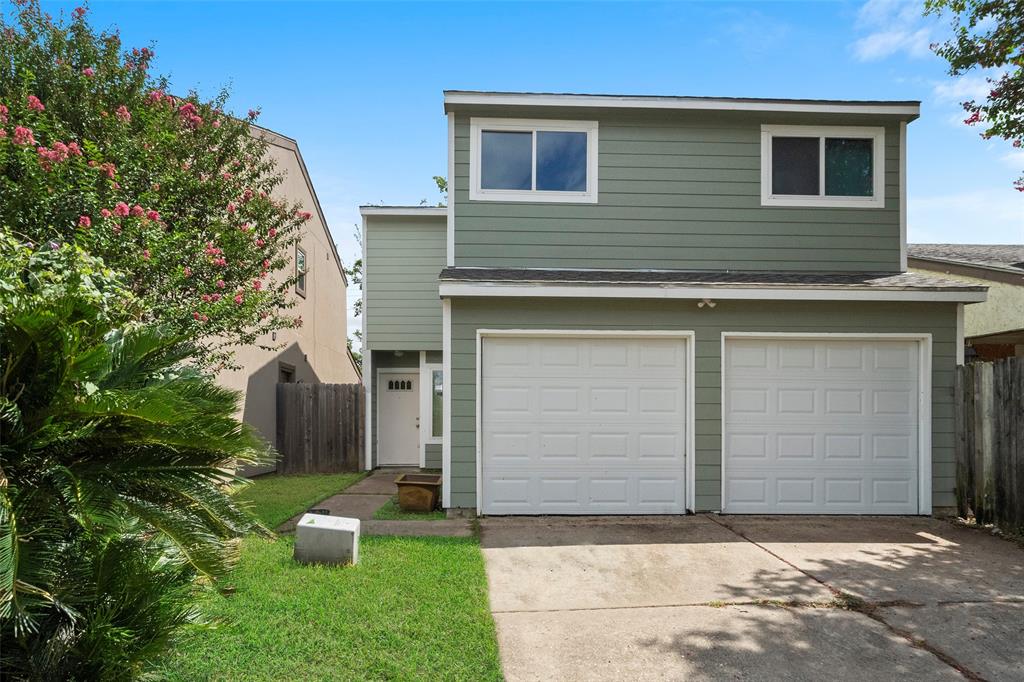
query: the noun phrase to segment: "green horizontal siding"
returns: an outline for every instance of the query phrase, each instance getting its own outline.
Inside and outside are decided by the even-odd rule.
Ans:
[[[899,121],[891,117],[782,115],[718,112],[632,112],[600,110],[517,111],[497,108],[460,111],[456,114],[454,199],[456,266],[643,268],[828,271],[897,271],[899,267]],[[470,116],[599,120],[599,203],[587,204],[469,201]],[[760,206],[760,125],[766,123],[885,126],[885,209]]]
[[[376,350],[422,350],[435,349],[441,346],[441,305],[438,293],[438,276],[446,261],[446,218],[442,216],[395,216],[369,215],[366,221],[366,256],[364,285],[366,328],[365,347]]]
[[[932,411],[933,505],[940,508],[954,505],[954,473],[953,376],[956,353],[955,329],[956,305],[944,303],[719,301],[714,309],[697,309],[695,301],[528,299],[454,299],[452,306],[452,434],[452,506],[475,507],[476,503],[476,403],[476,335],[478,328],[505,329],[685,330],[695,332],[695,432],[696,506],[698,511],[720,509],[721,463],[721,332],[778,332],[931,333],[933,338]]]

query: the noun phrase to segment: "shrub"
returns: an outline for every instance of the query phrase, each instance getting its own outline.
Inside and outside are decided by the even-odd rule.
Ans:
[[[117,33],[96,33],[87,23],[85,9],[76,9],[67,23],[54,21],[32,0],[18,4],[14,20],[0,19],[0,228],[26,241],[72,243],[103,259],[110,267],[127,275],[126,284],[141,304],[136,311],[143,320],[156,320],[177,334],[198,339],[199,358],[211,364],[229,362],[232,346],[255,344],[270,330],[301,324],[286,313],[295,302],[290,293],[294,277],[285,274],[301,225],[311,215],[272,197],[283,178],[267,155],[268,143],[251,124],[258,112],[239,118],[225,114],[226,91],[212,101],[203,101],[194,93],[181,97],[170,94],[168,80],[149,75],[153,52],[149,47],[123,52]]]
[[[0,239],[0,432],[0,665],[5,677],[33,679],[122,679],[137,676],[183,625],[197,620],[193,594],[201,581],[217,581],[237,559],[237,537],[264,529],[229,493],[238,480],[231,473],[236,462],[257,464],[265,460],[265,446],[234,415],[238,397],[186,363],[196,349],[168,328],[143,322],[117,326],[126,311],[137,311],[140,303],[116,273],[72,243],[28,246],[8,237]]]

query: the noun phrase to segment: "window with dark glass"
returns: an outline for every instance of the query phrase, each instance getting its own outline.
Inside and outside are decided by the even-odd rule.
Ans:
[[[811,137],[772,136],[771,141],[771,194],[780,196],[873,197],[874,188],[874,162],[873,155],[874,141],[869,138]]]
[[[509,131],[481,130],[480,188],[484,190],[505,190],[565,192],[586,192],[588,187],[587,168],[588,141],[586,132],[566,131]]]
[[[558,132],[538,131],[536,142],[537,161],[536,166],[536,189],[546,191],[572,191],[585,192],[587,187],[587,134],[583,132]]]
[[[532,179],[533,167],[532,156],[533,141],[531,132],[482,131],[481,139],[481,187],[487,189],[532,190]]]
[[[869,139],[845,138],[825,138],[825,196],[871,197],[873,193],[873,141]]]
[[[772,193],[778,195],[819,195],[819,155],[820,147],[818,138],[798,137],[772,137]]]

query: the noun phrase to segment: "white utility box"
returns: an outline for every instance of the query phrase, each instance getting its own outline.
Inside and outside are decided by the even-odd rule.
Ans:
[[[342,564],[356,564],[358,560],[358,550],[360,531],[360,519],[306,513],[297,524],[294,551],[294,559],[301,563]]]

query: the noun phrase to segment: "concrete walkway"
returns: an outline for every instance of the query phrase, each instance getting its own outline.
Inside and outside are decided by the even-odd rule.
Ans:
[[[313,508],[327,510],[331,516],[341,516],[361,519],[361,533],[369,535],[436,536],[469,537],[473,535],[472,525],[464,519],[424,520],[373,520],[373,514],[399,492],[394,481],[401,473],[418,472],[418,469],[383,469],[375,471],[369,476],[338,494],[317,503]],[[280,526],[277,532],[284,533],[293,532],[302,514],[298,514]]]
[[[504,671],[508,680],[827,679],[1024,679],[1024,550],[986,533],[927,518],[690,516],[686,517],[498,518],[481,520],[482,542]]]

